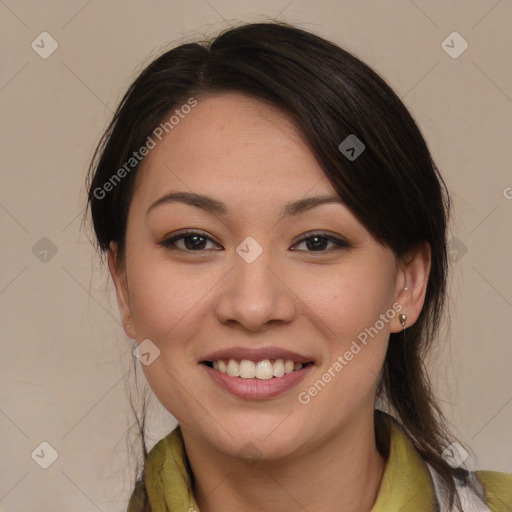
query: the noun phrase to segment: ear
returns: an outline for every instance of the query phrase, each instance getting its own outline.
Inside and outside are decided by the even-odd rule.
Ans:
[[[423,242],[412,250],[400,258],[395,287],[395,301],[402,305],[402,309],[398,313],[406,315],[406,325],[403,327],[400,322],[398,314],[393,320],[391,327],[391,332],[399,332],[415,323],[421,312],[424,303],[431,266],[431,248],[429,242]]]
[[[125,268],[119,264],[118,257],[117,244],[111,241],[108,256],[108,264],[111,276],[115,285],[117,299],[123,327],[127,336],[132,339],[135,339],[135,327],[133,324],[130,307],[128,287]],[[125,327],[130,322],[130,328]]]

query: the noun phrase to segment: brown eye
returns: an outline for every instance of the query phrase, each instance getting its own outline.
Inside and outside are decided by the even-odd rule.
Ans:
[[[189,252],[197,252],[207,250],[212,250],[205,248],[209,240],[218,247],[216,243],[213,240],[202,233],[193,231],[188,232],[184,232],[160,242],[159,245],[160,245],[169,249],[176,249]],[[181,245],[177,244],[182,241]]]
[[[338,250],[344,248],[348,248],[349,244],[344,240],[328,235],[324,233],[311,233],[307,235],[302,237],[296,245],[303,243],[305,243],[307,250],[306,252],[329,252],[333,250]],[[325,248],[330,243],[335,245],[329,249]]]

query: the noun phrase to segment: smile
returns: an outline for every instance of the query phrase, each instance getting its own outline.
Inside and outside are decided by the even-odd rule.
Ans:
[[[238,360],[234,359],[222,360],[212,361],[203,361],[204,364],[223,374],[226,374],[231,377],[237,377],[243,379],[252,379],[267,380],[275,378],[281,378],[284,376],[300,370],[304,367],[313,364],[312,362],[295,362],[289,359],[267,359],[256,361],[245,359]]]

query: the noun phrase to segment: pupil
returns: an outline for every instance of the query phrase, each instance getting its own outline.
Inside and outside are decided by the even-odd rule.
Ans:
[[[189,249],[193,249],[202,248],[202,243],[204,243],[204,237],[196,235],[191,235],[185,239],[185,244],[188,250]],[[195,240],[195,243],[190,243],[191,240]],[[199,240],[199,243],[196,242]]]
[[[317,249],[325,248],[326,239],[322,237],[318,236],[313,236],[315,237],[310,238],[307,242],[308,249],[316,248]],[[317,242],[313,243],[314,239]]]

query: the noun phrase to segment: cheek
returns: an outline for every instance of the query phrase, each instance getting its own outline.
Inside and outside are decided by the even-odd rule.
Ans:
[[[392,308],[393,298],[394,268],[392,259],[381,259],[380,264],[360,258],[353,260],[343,268],[338,268],[326,276],[319,270],[316,276],[309,274],[303,289],[305,300],[320,320],[318,324],[326,337],[325,356],[319,381],[315,388],[305,391],[308,396],[315,396],[314,401],[320,415],[326,404],[337,403],[342,408],[331,414],[341,419],[343,411],[356,410],[360,405],[373,399],[375,386],[385,358],[391,320],[397,314]]]
[[[141,252],[133,255],[131,261],[127,261],[128,281],[130,292],[132,312],[140,339],[148,338],[158,345],[172,340],[174,347],[194,335],[194,329],[199,329],[200,323],[198,317],[209,299],[207,292],[213,284],[197,278],[197,272],[185,266],[177,266]]]
[[[347,420],[347,416],[358,413],[374,400],[376,383],[385,358],[390,324],[379,319],[388,312],[390,317],[397,313],[391,308],[392,292],[390,279],[367,268],[364,273],[354,266],[351,272],[336,272],[322,287],[318,277],[316,291],[310,290],[306,300],[314,313],[320,320],[317,324],[325,336],[324,359],[316,377],[306,385],[301,387],[298,399],[300,404],[307,404],[306,410],[316,417],[325,418],[327,413],[330,421],[334,426]]]
[[[389,311],[393,301],[393,272],[392,267],[384,269],[380,266],[374,266],[361,260],[345,266],[341,266],[328,271],[324,269],[313,270],[307,273],[305,278],[300,280],[301,298],[306,305],[314,312],[319,321],[319,326],[324,332],[328,339],[345,344],[376,323],[381,315]],[[389,328],[389,323],[386,323],[384,331]]]

